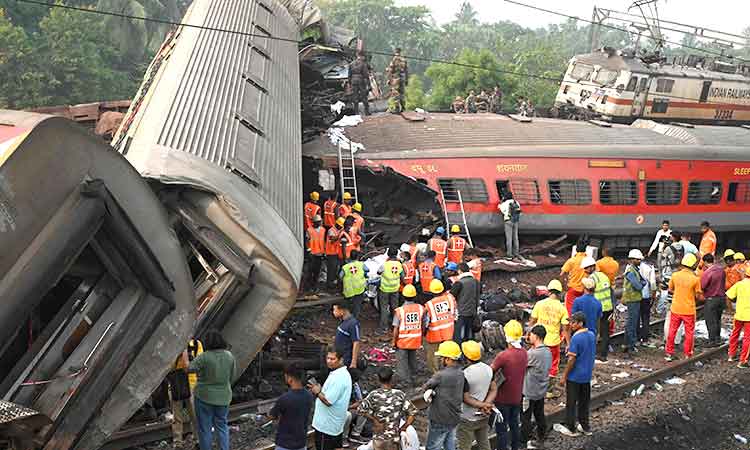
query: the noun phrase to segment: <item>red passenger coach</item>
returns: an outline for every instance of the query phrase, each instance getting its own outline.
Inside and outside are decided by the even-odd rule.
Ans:
[[[462,208],[457,199],[459,190],[472,234],[502,234],[501,219],[497,209],[501,192],[509,189],[522,206],[521,233],[536,234],[586,233],[604,236],[630,236],[650,234],[667,218],[675,229],[697,230],[701,221],[707,220],[720,232],[745,230],[750,222],[750,129],[738,127],[667,125],[641,120],[631,125],[540,119],[522,123],[505,116],[481,115],[428,114],[408,117],[385,115],[370,118],[358,126],[345,129],[347,138],[365,147],[356,154],[358,167],[389,168],[415,179],[444,195],[451,222]],[[321,142],[308,147],[306,154],[331,162],[337,148],[329,142]]]

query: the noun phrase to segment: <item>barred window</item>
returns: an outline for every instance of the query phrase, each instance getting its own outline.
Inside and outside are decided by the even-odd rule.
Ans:
[[[688,196],[688,204],[717,204],[721,201],[722,191],[722,183],[719,181],[694,181],[689,183]]]
[[[514,199],[521,204],[541,204],[541,196],[538,182],[534,179],[514,179],[510,181],[511,192],[514,194]]]
[[[627,86],[625,90],[629,92],[631,92],[635,91],[639,78],[635,76],[632,76],[629,81]]]
[[[750,182],[730,182],[728,186],[728,190],[727,201],[733,203],[750,203]]]
[[[599,183],[599,195],[600,203],[606,205],[629,205],[636,204],[638,200],[638,195],[637,182],[630,180],[601,180]]]
[[[648,181],[646,184],[646,204],[663,205],[672,205],[680,203],[682,194],[682,184],[678,181]]]
[[[592,199],[590,184],[588,180],[550,180],[548,183],[550,197],[550,201],[554,204],[581,205],[590,204]]]
[[[446,202],[459,202],[459,191],[463,202],[471,202],[486,203],[488,200],[488,193],[483,179],[479,178],[461,178],[457,179],[441,178],[438,181],[439,186],[443,193],[444,198]]]
[[[658,79],[657,81],[656,92],[663,93],[671,93],[673,88],[674,82],[674,80],[670,79]]]

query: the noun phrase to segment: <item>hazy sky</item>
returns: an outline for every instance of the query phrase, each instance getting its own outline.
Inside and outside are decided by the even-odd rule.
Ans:
[[[742,30],[750,25],[750,0],[662,0],[658,2],[660,18],[677,22],[711,28],[734,34],[742,34]],[[501,20],[509,20],[527,27],[541,27],[551,23],[557,23],[563,21],[562,17],[533,10],[499,0],[470,0],[471,5],[478,11],[481,22],[493,22]],[[519,1],[552,10],[564,12],[582,18],[590,19],[594,6],[621,11],[626,11],[632,0],[571,0],[567,1],[555,0],[519,0]],[[394,0],[399,5],[424,5],[430,8],[433,16],[438,23],[450,21],[458,10],[462,0]],[[680,35],[673,35],[669,38],[675,37],[679,40]],[[639,12],[635,9],[630,12]]]

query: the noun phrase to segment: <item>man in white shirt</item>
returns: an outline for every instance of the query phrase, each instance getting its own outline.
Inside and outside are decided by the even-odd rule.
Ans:
[[[645,345],[647,344],[650,336],[649,330],[651,306],[656,298],[657,289],[656,278],[656,269],[650,264],[646,262],[642,262],[638,268],[641,275],[646,282],[642,290],[643,299],[641,300],[639,325],[637,332],[638,341]]]
[[[469,386],[469,391],[464,393],[464,402],[462,406],[461,419],[457,430],[458,450],[471,450],[473,441],[476,441],[479,450],[490,450],[490,444],[488,436],[488,419],[498,389],[493,379],[494,372],[492,368],[481,360],[481,346],[477,341],[470,340],[462,343],[461,347],[464,356],[471,364],[464,369],[464,376]]]
[[[510,258],[519,257],[519,242],[518,233],[521,210],[520,205],[513,197],[512,192],[505,192],[503,195],[503,200],[498,207],[503,219],[504,225],[504,231],[506,242],[506,257]]]
[[[670,224],[669,220],[664,220],[661,227],[657,232],[653,242],[648,252],[648,257],[650,257],[654,251],[658,248],[659,254],[663,249],[663,245],[661,242],[663,237],[671,235],[672,231],[670,228]]]

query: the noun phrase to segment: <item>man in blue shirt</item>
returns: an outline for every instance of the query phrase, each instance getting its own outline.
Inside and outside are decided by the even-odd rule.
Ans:
[[[602,310],[602,304],[595,298],[594,293],[596,285],[596,282],[593,278],[585,277],[581,280],[584,287],[584,295],[575,299],[572,309],[572,313],[583,312],[586,318],[585,326],[596,335],[598,331],[598,323],[603,313]]]
[[[586,318],[582,311],[573,314],[569,320],[571,329],[574,333],[570,341],[567,354],[568,361],[560,382],[562,386],[566,388],[566,423],[559,432],[568,436],[578,436],[580,431],[587,435],[592,435],[589,420],[589,413],[591,393],[591,382],[596,352],[596,339],[595,334],[585,327]],[[576,427],[576,418],[578,422],[578,427]]]
[[[340,322],[337,328],[334,344],[337,349],[341,351],[343,356],[344,366],[353,369],[357,369],[357,361],[360,348],[360,324],[356,317],[351,313],[349,305],[345,302],[333,305],[333,314]]]
[[[343,434],[352,388],[352,379],[347,369],[343,364],[343,355],[340,349],[329,346],[326,357],[326,364],[331,371],[322,387],[318,384],[308,384],[308,388],[316,399],[312,422],[312,426],[315,432],[315,444],[317,450],[333,450],[343,448]]]
[[[310,414],[313,406],[313,396],[304,386],[304,370],[296,364],[289,364],[284,371],[284,378],[290,390],[278,398],[274,406],[268,414],[270,418],[279,420],[275,442],[276,446],[275,450],[294,450],[305,449],[307,445],[307,433]]]

